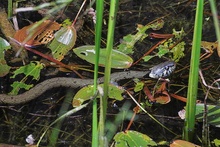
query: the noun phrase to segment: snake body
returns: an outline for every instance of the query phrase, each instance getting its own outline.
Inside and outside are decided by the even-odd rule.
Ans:
[[[94,80],[92,79],[83,79],[75,78],[61,77],[57,77],[55,78],[49,79],[42,82],[38,84],[34,87],[28,91],[18,95],[14,95],[0,94],[0,103],[9,104],[15,105],[18,104],[24,103],[32,100],[36,98],[48,90],[57,87],[65,87],[76,88],[83,87],[87,85],[93,84]],[[123,79],[140,78],[149,73],[149,71],[127,71],[123,72],[118,72],[111,74],[111,81],[113,82],[117,82]],[[98,79],[98,83],[102,83],[104,80],[104,78],[102,77]]]
[[[34,87],[28,91],[18,95],[14,95],[0,94],[0,103],[5,104],[9,104],[14,105],[28,102],[36,98],[48,90],[57,87],[63,87],[78,88],[93,84],[94,80],[92,79],[85,79],[73,78],[61,77],[57,77],[55,78],[49,79],[42,82],[38,84]],[[164,74],[169,74],[174,70],[175,66],[175,62],[171,61],[168,61],[151,68],[151,71],[128,71],[112,73],[111,76],[111,81],[113,82],[117,82],[124,79],[141,78],[145,76],[145,75],[149,73],[155,77],[159,77],[158,76],[154,74],[163,75],[165,77],[169,75],[164,75]],[[98,83],[103,83],[104,79],[103,77],[99,78],[98,79]],[[157,68],[161,68],[165,70],[157,70]],[[169,68],[164,68],[164,66],[171,67]],[[154,71],[159,71],[158,73]],[[163,74],[160,72],[165,73]],[[169,72],[166,71],[169,70]]]

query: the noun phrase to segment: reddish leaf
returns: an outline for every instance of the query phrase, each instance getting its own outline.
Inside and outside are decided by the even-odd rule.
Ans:
[[[165,81],[164,81],[156,92],[155,94],[155,98],[154,98],[156,103],[165,104],[169,103],[171,99],[169,94],[168,94],[166,86],[167,82]]]
[[[25,27],[24,27],[16,32],[14,36],[14,40],[15,38],[18,42],[23,43],[27,46],[31,47],[40,45],[49,43],[54,37],[54,33],[59,29],[61,25],[56,22],[49,20],[45,20],[45,21],[41,23],[37,22]]]
[[[165,104],[169,103],[171,99],[167,91],[162,91],[164,92],[155,94],[155,98],[154,98],[156,103]]]

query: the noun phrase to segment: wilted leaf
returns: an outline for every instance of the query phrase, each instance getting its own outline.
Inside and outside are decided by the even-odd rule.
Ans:
[[[217,48],[218,46],[218,42],[216,41],[217,42],[213,42],[201,41],[201,48],[205,49],[206,50],[213,50]]]
[[[73,107],[77,107],[81,105],[83,102],[88,100],[92,98],[94,95],[93,89],[94,89],[93,85],[88,85],[88,86],[81,88],[76,94],[73,99],[72,103]],[[122,92],[123,94],[123,90],[116,86],[111,84],[109,84],[109,90],[108,97],[113,99],[121,101],[122,99],[123,101]],[[102,88],[103,88],[103,84],[98,85]]]
[[[55,36],[53,40],[49,45],[48,47],[51,49],[53,57],[58,60],[61,61],[65,55],[66,55],[68,51],[72,49],[75,44],[76,38],[77,37],[75,28],[74,28],[71,26],[66,26],[68,27],[63,27],[58,31],[55,34]]]
[[[162,104],[166,104],[170,102],[171,99],[167,91],[161,91],[163,92],[159,94],[155,94],[155,98],[154,98],[156,103]]]
[[[169,103],[171,99],[169,94],[168,94],[166,86],[167,84],[167,82],[163,82],[160,86],[155,93],[154,98],[156,103],[165,104]]]
[[[7,64],[4,58],[4,51],[10,49],[11,47],[9,43],[4,39],[0,37],[0,77],[2,77],[6,75],[6,73],[7,75],[11,67],[7,65]]]
[[[37,22],[25,27],[24,27],[16,32],[14,36],[14,40],[15,39],[19,42],[31,47],[40,45],[49,43],[54,37],[54,32],[58,30],[59,29],[61,25],[56,22],[50,20],[46,20],[42,22]]]
[[[197,145],[187,141],[181,140],[175,140],[175,142],[174,140],[172,144],[170,144],[170,147],[201,147]]]
[[[116,50],[112,50],[112,62],[111,67],[114,68],[121,69],[128,68],[132,65],[133,61],[133,59],[129,56],[123,53]],[[79,57],[85,60],[90,63],[94,64],[95,60],[95,46],[83,46],[73,49],[74,53]],[[102,49],[100,50],[99,65],[105,67],[106,53],[106,49]]]
[[[153,141],[150,137],[146,135],[136,131],[129,130],[126,132],[121,132],[117,133],[114,137],[114,139],[116,143],[115,142],[115,147],[144,147],[157,146],[156,142]]]

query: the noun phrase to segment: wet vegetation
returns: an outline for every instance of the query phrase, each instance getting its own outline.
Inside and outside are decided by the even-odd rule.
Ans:
[[[159,80],[148,75],[139,78],[131,79],[123,78],[109,86],[108,100],[107,107],[105,133],[110,145],[117,146],[125,137],[126,144],[132,145],[129,139],[132,138],[137,146],[141,144],[155,146],[172,146],[179,145],[193,146],[190,142],[202,146],[206,143],[210,146],[219,146],[219,99],[219,57],[217,52],[218,44],[210,5],[208,1],[204,3],[200,61],[199,67],[200,71],[198,83],[195,132],[192,140],[188,142],[183,141],[183,134],[184,120],[180,118],[180,113],[184,111],[186,105],[190,66],[192,46],[197,2],[193,0],[184,0],[180,1],[172,0],[163,1],[159,0],[154,1],[138,0],[120,0],[115,21],[116,21],[114,30],[112,58],[112,73],[120,73],[124,71],[145,71],[149,74],[149,69],[159,64],[161,68],[165,67],[169,68],[175,66],[175,71]],[[14,103],[11,97],[12,103],[4,103],[4,95],[18,95],[33,88],[37,84],[52,78],[61,77],[93,79],[94,73],[95,55],[96,19],[97,7],[96,3],[88,1],[83,5],[84,0],[64,1],[37,0],[25,1],[12,1],[8,0],[0,4],[0,26],[1,30],[0,51],[0,82],[1,88],[0,93],[0,112],[1,116],[0,131],[0,143],[22,146],[26,144],[32,144],[25,141],[31,133],[35,140],[33,144],[43,146],[91,146],[93,140],[92,136],[93,103],[89,100],[95,96],[91,87],[87,87],[82,90],[82,86],[75,87],[71,86],[63,87],[53,86],[37,97],[24,103]],[[106,44],[109,31],[108,27],[110,6],[110,1],[105,1],[102,21],[101,44],[102,48],[99,65],[99,77],[103,77],[105,70],[105,60],[107,56]],[[170,60],[175,61],[175,65],[160,64]],[[216,1],[216,9],[220,10],[220,2]],[[102,103],[98,100],[98,115]],[[65,118],[57,121],[57,119],[64,114]],[[204,111],[204,100],[208,110]],[[78,11],[80,15],[76,18]],[[119,137],[124,135],[123,139]]]

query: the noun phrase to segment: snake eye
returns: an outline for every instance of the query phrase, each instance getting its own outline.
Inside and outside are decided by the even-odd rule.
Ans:
[[[160,78],[168,77],[175,69],[176,65],[176,63],[172,61],[166,61],[166,62],[159,64],[151,68],[151,73],[150,71],[149,77],[157,79]]]

